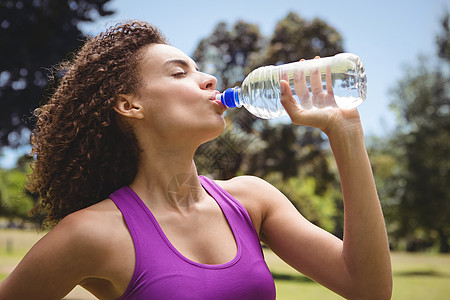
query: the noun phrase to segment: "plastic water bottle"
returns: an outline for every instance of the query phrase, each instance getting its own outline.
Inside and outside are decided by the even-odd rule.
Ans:
[[[342,53],[335,56],[302,61],[276,66],[268,66],[257,68],[248,75],[243,82],[241,88],[237,87],[231,88],[216,96],[226,107],[239,107],[244,106],[249,112],[258,117],[268,119],[279,117],[287,114],[280,101],[281,96],[280,85],[280,80],[288,81],[297,104],[304,110],[331,107],[337,107],[347,109],[353,108],[359,105],[365,100],[367,90],[366,83],[367,79],[361,59],[356,55],[349,53]],[[314,103],[314,98],[311,90],[310,77],[314,71],[320,72],[323,92],[335,95],[327,104],[322,101]],[[301,89],[300,86],[306,84],[309,94],[301,95],[296,95],[296,86],[299,93]],[[330,86],[333,91],[327,91],[326,75],[331,78]]]

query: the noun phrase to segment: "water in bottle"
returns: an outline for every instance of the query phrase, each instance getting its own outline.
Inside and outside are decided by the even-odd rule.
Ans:
[[[245,79],[240,88],[236,87],[228,89],[217,97],[226,107],[239,107],[243,106],[250,112],[256,116],[267,119],[279,117],[287,114],[281,103],[280,80],[288,81],[297,104],[303,109],[317,109],[329,107],[337,107],[347,109],[356,107],[365,100],[367,91],[364,67],[359,57],[349,53],[342,53],[331,57],[303,61],[277,66],[265,66],[252,71]],[[323,97],[316,97],[311,89],[311,75],[314,76],[315,72],[319,72],[323,91],[333,96],[326,97],[329,101],[323,101]]]

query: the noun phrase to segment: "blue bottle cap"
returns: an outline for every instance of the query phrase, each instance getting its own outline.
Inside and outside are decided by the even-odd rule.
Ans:
[[[220,99],[222,103],[229,108],[240,107],[243,105],[240,103],[239,94],[240,89],[239,87],[235,87],[233,88],[229,88],[223,92],[220,96]]]

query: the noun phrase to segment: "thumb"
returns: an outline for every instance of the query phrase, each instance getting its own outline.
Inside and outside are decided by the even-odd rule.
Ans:
[[[281,103],[291,118],[292,122],[294,119],[298,118],[298,115],[301,111],[301,109],[297,104],[294,97],[293,97],[291,89],[287,81],[283,80],[280,80],[281,100],[280,98]]]

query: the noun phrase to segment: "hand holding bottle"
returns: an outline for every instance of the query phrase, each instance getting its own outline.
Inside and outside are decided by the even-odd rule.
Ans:
[[[239,107],[244,106],[249,112],[258,117],[268,119],[280,117],[287,114],[280,102],[280,81],[285,80],[289,83],[291,91],[302,110],[313,110],[334,107],[351,109],[362,103],[366,97],[366,83],[367,79],[361,59],[356,55],[349,53],[342,53],[331,57],[322,58],[274,66],[266,66],[258,68],[251,72],[244,80],[241,87],[230,88],[215,97],[228,107]],[[312,86],[317,90],[311,91]],[[328,93],[323,93],[324,88]]]
[[[315,103],[315,106],[323,107],[325,109],[304,109],[298,105],[295,98],[293,97],[291,88],[285,76],[282,73],[280,82],[281,98],[281,102],[286,111],[294,124],[319,128],[328,135],[334,132],[338,133],[343,130],[356,129],[360,130],[361,126],[358,112],[356,108],[350,109],[342,109],[337,107],[334,97],[332,86],[331,71],[327,68],[326,75],[326,92],[323,89],[321,73],[317,70],[312,71],[310,75],[310,86],[311,94],[309,91],[304,73],[301,71],[294,73],[294,87],[295,93],[301,102],[303,107],[308,105],[308,103]]]
[[[310,76],[309,81],[311,85],[310,89],[308,88],[307,79],[305,75],[305,71],[302,69],[293,69],[292,74],[293,86],[295,93],[299,98],[297,102],[304,110],[332,107],[338,107],[334,98],[331,74],[331,66],[327,66],[325,71],[326,85],[326,93],[323,89],[323,81],[321,73],[319,69],[312,69],[309,75]],[[281,70],[280,75],[280,80],[284,80],[289,83],[289,72],[286,70]],[[319,59],[320,57],[316,55],[315,59]],[[302,62],[306,60],[302,59],[299,61]]]

